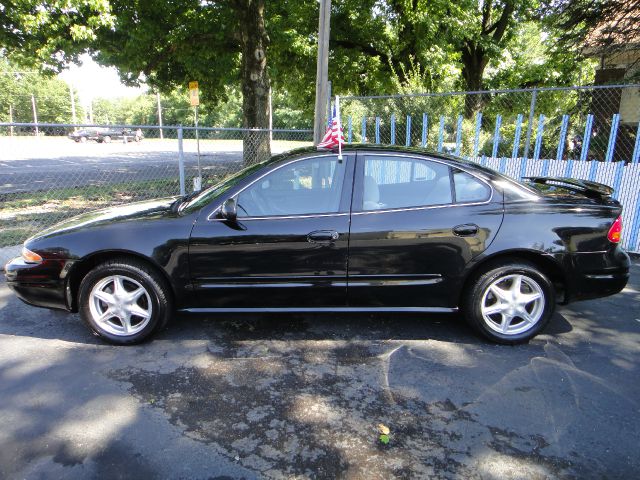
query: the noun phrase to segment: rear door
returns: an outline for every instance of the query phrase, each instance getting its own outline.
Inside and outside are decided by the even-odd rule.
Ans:
[[[471,172],[453,168],[441,160],[411,155],[358,152],[349,249],[348,297],[350,306],[456,307],[460,278],[466,264],[488,247],[501,225],[503,214],[502,196],[485,181]]]

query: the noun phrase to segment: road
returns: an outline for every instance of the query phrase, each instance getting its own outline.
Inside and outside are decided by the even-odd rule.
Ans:
[[[76,316],[24,306],[0,282],[0,478],[136,478],[441,478],[526,479],[561,478],[635,478],[640,468],[637,448],[640,434],[640,267],[636,260],[629,287],[618,296],[561,307],[544,333],[526,345],[512,347],[492,345],[476,337],[456,315],[391,314],[182,316],[150,343],[129,348],[106,346],[90,335]],[[377,441],[377,424],[390,427],[390,443],[385,446]]]

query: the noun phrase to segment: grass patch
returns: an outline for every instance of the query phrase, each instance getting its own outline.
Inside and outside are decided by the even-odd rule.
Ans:
[[[68,201],[83,202],[120,202],[174,195],[179,194],[179,183],[177,179],[158,180],[101,185],[89,185],[31,192],[0,194],[0,213],[9,210],[22,209],[26,207],[42,205],[44,203],[55,201],[62,202]]]
[[[82,213],[107,207],[156,198],[179,195],[179,179],[162,179],[103,185],[91,185],[54,189],[43,191],[0,194],[0,248],[19,244],[39,231]],[[220,182],[227,174],[209,175],[203,179],[204,188]],[[187,182],[187,193],[190,186]]]
[[[10,246],[20,244],[30,236],[45,228],[85,212],[107,207],[149,199],[179,194],[179,181],[174,179],[168,179],[103,185],[90,185],[33,192],[0,194],[0,247]]]

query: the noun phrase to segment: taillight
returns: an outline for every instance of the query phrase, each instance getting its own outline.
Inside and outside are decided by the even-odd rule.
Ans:
[[[622,219],[620,215],[614,222],[610,228],[607,237],[610,242],[615,243],[619,243],[621,238],[622,228]]]

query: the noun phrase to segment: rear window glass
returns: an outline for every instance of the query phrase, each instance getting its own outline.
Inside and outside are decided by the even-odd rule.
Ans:
[[[456,169],[454,172],[454,182],[456,198],[456,202],[461,203],[477,202],[486,201],[490,196],[490,188],[485,184],[473,176],[465,172]]]
[[[452,196],[449,172],[449,167],[441,163],[420,159],[397,156],[366,156],[364,169],[363,210],[379,210],[448,204],[452,202]]]

